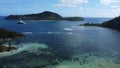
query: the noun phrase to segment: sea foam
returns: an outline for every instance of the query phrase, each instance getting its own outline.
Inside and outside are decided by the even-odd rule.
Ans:
[[[64,28],[64,30],[69,31],[73,31],[73,29],[69,28]]]
[[[33,34],[33,32],[23,32],[23,34]]]
[[[22,52],[26,51],[32,53],[38,53],[36,52],[40,50],[37,50],[41,48],[42,49],[48,48],[45,44],[33,43],[23,43],[22,45],[21,43],[18,50],[16,50],[8,52],[2,52],[0,53],[0,57],[10,56],[21,53]]]

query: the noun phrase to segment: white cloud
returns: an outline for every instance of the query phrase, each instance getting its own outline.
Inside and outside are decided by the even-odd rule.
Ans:
[[[109,6],[112,8],[120,8],[120,6],[114,5]]]
[[[120,2],[120,0],[100,0],[100,4],[105,5],[109,5],[113,3],[117,3]]]
[[[57,4],[57,6],[62,7],[77,7],[78,4],[87,3],[88,3],[88,0],[59,0],[60,2],[60,4]]]
[[[120,0],[100,0],[100,4],[106,6],[107,6],[108,10],[111,10],[109,11],[117,15],[118,14],[120,14],[120,4],[119,6]]]
[[[79,7],[80,10],[84,10],[84,8],[83,7]]]
[[[119,14],[120,14],[119,10],[120,12],[120,6],[114,5],[109,6],[112,8],[112,12]]]

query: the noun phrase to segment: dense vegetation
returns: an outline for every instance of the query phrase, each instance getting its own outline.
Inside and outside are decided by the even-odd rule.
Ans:
[[[85,20],[81,17],[67,17],[63,19],[66,19],[64,20],[73,21],[80,21]]]
[[[80,24],[80,26],[100,26],[100,24],[95,23],[91,23],[87,22],[89,23]]]
[[[0,28],[0,52],[9,51],[13,49],[15,49],[15,47],[11,46],[7,47],[3,44],[7,41],[12,41],[10,40],[17,38],[25,36],[16,32],[4,29]]]
[[[20,34],[16,32],[4,29],[0,28],[0,39],[12,38],[16,38],[24,36],[25,35]]]
[[[112,28],[113,29],[120,30],[120,16],[118,17],[117,17],[113,19],[102,23],[101,25],[104,27]]]
[[[109,28],[113,29],[120,30],[120,16],[118,17],[117,17],[111,20],[107,21],[104,22],[100,24],[96,23],[88,23],[82,24],[79,26],[97,26]]]
[[[58,14],[53,12],[47,11],[44,12],[36,14],[32,14],[22,15],[11,15],[6,17],[5,19],[8,20],[16,20],[20,19],[25,20],[63,20],[74,21],[78,21],[85,20],[83,18],[79,17],[67,17],[65,18]]]

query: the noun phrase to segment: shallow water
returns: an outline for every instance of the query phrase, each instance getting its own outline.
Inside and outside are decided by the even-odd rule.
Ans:
[[[101,18],[86,18],[85,22],[81,21],[82,22],[78,21],[77,22],[71,21],[73,22],[67,21],[30,21],[28,20],[24,21],[28,24],[23,25],[19,25],[15,23],[18,21],[9,21],[1,20],[0,23],[1,23],[0,27],[5,28],[19,32],[25,34],[27,37],[19,39],[15,41],[13,41],[13,44],[19,47],[19,50],[11,52],[5,53],[0,53],[0,68],[45,68],[114,68],[120,68],[120,43],[120,32],[115,31],[115,30],[99,27],[90,27],[78,26],[79,24],[87,22],[94,22],[101,23],[99,22],[104,21],[109,20],[105,18],[99,19]]]

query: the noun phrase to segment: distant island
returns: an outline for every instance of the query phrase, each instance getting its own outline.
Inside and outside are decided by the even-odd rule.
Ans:
[[[64,19],[64,20],[73,21],[83,21],[85,19],[81,17],[67,17],[65,18]]]
[[[16,32],[8,30],[1,28],[0,29],[0,52],[4,52],[14,50],[18,49],[16,47],[11,45],[11,43],[10,43],[7,45],[4,44],[7,42],[13,41],[12,40],[17,38],[24,37],[24,35],[22,34],[20,34]]]
[[[99,24],[97,23],[90,23],[80,24],[80,26],[97,26],[109,28],[113,29],[118,30],[120,31],[120,15],[119,17],[115,17],[114,19],[107,21],[104,22]]]
[[[20,15],[10,15],[5,18],[7,20],[20,20],[18,19],[27,20],[62,20],[75,21],[80,21],[85,20],[81,17],[63,17],[60,15],[56,13],[48,11],[45,11],[45,12],[34,14]]]

